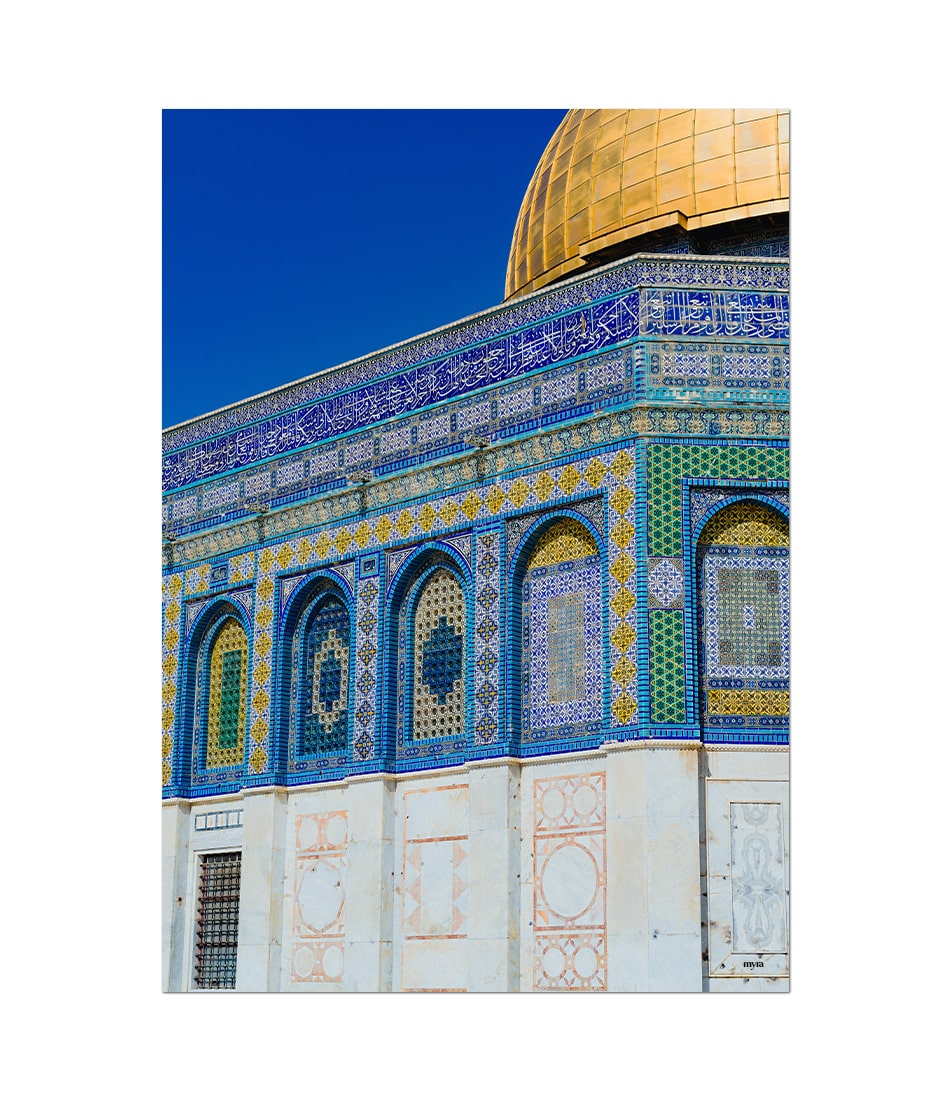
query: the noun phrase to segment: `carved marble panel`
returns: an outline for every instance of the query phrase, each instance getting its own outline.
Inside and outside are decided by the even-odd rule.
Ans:
[[[401,953],[399,983],[403,991],[465,990],[467,983],[467,944],[470,903],[469,878],[469,788],[467,783],[405,790],[403,826]]]
[[[337,982],[342,981],[344,962],[345,909],[348,827],[347,812],[339,812],[298,815],[295,825],[295,875],[292,931],[291,982]]]
[[[788,784],[782,780],[753,782],[707,779],[707,863],[709,970],[710,978],[788,975],[789,953],[788,918]]]
[[[535,990],[590,991],[607,989],[606,848],[606,772],[540,778],[534,781],[534,893],[533,897],[534,961],[533,986]]]

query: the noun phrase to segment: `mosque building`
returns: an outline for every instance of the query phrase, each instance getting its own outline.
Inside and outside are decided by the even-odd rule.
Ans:
[[[570,110],[553,135],[528,186],[514,229],[504,302],[494,308],[163,432],[162,981],[166,991],[747,991],[788,989],[789,471],[788,112],[780,110]]]

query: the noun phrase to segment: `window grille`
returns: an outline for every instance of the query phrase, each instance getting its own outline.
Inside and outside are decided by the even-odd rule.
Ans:
[[[241,852],[207,854],[201,858],[197,913],[197,929],[194,979],[198,989],[235,989],[241,864]]]

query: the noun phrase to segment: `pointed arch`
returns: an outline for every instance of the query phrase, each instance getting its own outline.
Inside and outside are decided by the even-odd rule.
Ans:
[[[704,738],[720,741],[744,729],[787,729],[789,715],[789,527],[787,517],[763,500],[750,498],[729,503],[710,516],[699,533],[696,554],[696,571],[699,653],[699,715]]]
[[[446,566],[439,566],[420,584],[412,615],[411,684],[412,697],[411,718],[411,737],[413,741],[464,734],[466,721],[466,610],[463,588],[457,575]]]
[[[182,695],[180,716],[184,735],[181,739],[181,755],[177,762],[179,782],[197,793],[211,788],[228,789],[239,782],[244,768],[250,693],[250,633],[246,610],[236,601],[224,598],[210,601],[195,618],[185,643],[185,689]]]
[[[603,555],[599,540],[581,518],[556,514],[532,529],[519,551],[512,577],[512,640],[521,653],[520,675],[513,676],[512,725],[519,730],[521,745],[541,741],[589,736],[600,732],[604,709]]]
[[[470,735],[471,652],[469,594],[472,581],[467,563],[452,546],[440,544],[423,548],[403,562],[391,588],[388,653],[389,683],[389,727],[392,748],[397,759],[420,756],[448,758],[465,751]]]
[[[236,618],[230,616],[225,618],[215,632],[208,656],[207,705],[205,713],[204,745],[205,753],[204,765],[207,769],[236,766],[244,761],[244,737],[247,715],[247,691],[249,648],[246,630]]]
[[[320,574],[309,579],[298,587],[283,613],[279,690],[281,761],[289,778],[302,777],[312,778],[316,772],[337,774],[349,764],[351,753],[353,643],[354,639],[351,599],[335,579]]]

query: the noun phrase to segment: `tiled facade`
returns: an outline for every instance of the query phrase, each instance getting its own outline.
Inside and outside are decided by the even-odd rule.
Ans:
[[[641,944],[627,901],[613,902],[608,874],[622,876],[640,840],[612,855],[613,838],[644,827],[620,776],[673,767],[666,780],[695,795],[697,779],[682,778],[704,751],[736,751],[744,761],[783,750],[788,740],[788,265],[779,258],[640,257],[622,261],[419,339],[165,433],[165,557],[162,634],[162,782],[166,804],[207,815],[237,799],[245,839],[254,831],[284,882],[279,952],[245,988],[515,988],[591,991],[619,988],[684,988],[704,973],[698,960],[668,980],[644,978],[636,959],[695,941],[670,923],[669,946]],[[784,819],[760,791],[760,810],[728,801],[748,875],[761,875],[751,845],[782,849]],[[742,926],[745,945],[785,943],[785,917],[773,899]],[[176,988],[187,988],[187,927],[178,946]],[[358,908],[365,893],[381,908],[372,919]],[[670,828],[695,827],[685,808]],[[510,917],[528,923],[512,942]],[[398,894],[379,887],[391,875]],[[346,480],[358,468],[369,481]]]

